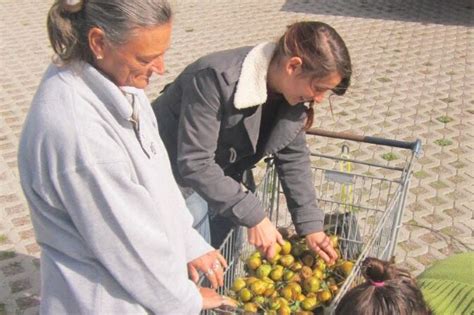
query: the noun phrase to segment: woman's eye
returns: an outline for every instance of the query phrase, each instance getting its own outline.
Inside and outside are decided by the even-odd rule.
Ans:
[[[139,58],[137,58],[138,62],[142,65],[145,66],[149,64],[150,62],[146,60]]]

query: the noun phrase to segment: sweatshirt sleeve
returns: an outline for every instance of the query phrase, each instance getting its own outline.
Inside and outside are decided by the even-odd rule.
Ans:
[[[179,172],[184,181],[201,195],[209,204],[211,209],[224,216],[229,217],[239,224],[252,228],[265,218],[265,213],[261,204],[256,195],[251,192],[243,190],[241,184],[225,174],[221,168],[215,161],[215,153],[217,146],[221,121],[220,106],[220,96],[216,74],[210,69],[204,69],[191,78],[183,88],[182,109],[179,123],[177,155],[177,163]]]
[[[139,303],[155,314],[198,314],[202,307],[202,299],[195,284],[187,278],[186,262],[183,256],[188,255],[193,256],[202,254],[210,248],[201,237],[201,240],[191,232],[186,233],[184,249],[195,247],[190,253],[183,254],[181,240],[168,240],[166,229],[177,228],[186,231],[192,228],[176,220],[171,224],[162,219],[157,208],[162,207],[171,208],[173,204],[164,200],[162,204],[156,202],[144,187],[131,181],[129,166],[123,162],[91,164],[59,175],[56,187],[59,197],[69,210],[74,225],[93,254],[124,289]],[[178,209],[166,209],[170,211],[182,211]]]
[[[312,179],[312,175],[310,158],[310,154],[306,144],[305,132],[301,131],[291,143],[276,154],[276,165],[278,173],[287,202],[296,230],[299,235],[306,235],[315,232],[323,231],[324,213],[318,206],[316,200],[316,194]]]

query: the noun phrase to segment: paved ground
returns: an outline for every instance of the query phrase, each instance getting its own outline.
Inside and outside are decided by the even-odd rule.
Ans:
[[[275,39],[283,32],[285,25],[301,19],[322,20],[334,26],[342,35],[349,47],[355,68],[353,88],[344,99],[335,102],[333,118],[324,103],[318,111],[315,124],[330,130],[347,131],[405,140],[422,139],[425,153],[416,163],[397,251],[397,259],[417,274],[430,263],[453,253],[473,249],[474,167],[474,5],[473,0],[394,0],[296,0],[192,1],[178,0],[173,47],[167,56],[168,72],[164,77],[153,81],[148,91],[150,97],[156,96],[164,83],[172,79],[185,65],[201,55],[215,50],[255,44],[263,40]],[[3,74],[0,81],[0,314],[29,314],[37,312],[39,290],[38,285],[39,249],[35,242],[26,204],[19,187],[16,154],[19,135],[28,107],[40,78],[51,57],[45,26],[46,13],[52,1],[1,0],[0,5],[0,68]],[[369,147],[362,152],[359,148],[358,158],[379,159],[382,152]],[[325,142],[319,140],[315,146],[324,149]]]

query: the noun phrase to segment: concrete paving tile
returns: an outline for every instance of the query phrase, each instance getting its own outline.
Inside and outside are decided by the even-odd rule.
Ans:
[[[311,1],[287,0],[269,1],[183,0],[177,2],[173,42],[167,56],[167,71],[162,78],[153,78],[146,92],[150,98],[156,97],[164,84],[172,80],[188,63],[209,52],[276,39],[289,23],[302,19],[322,20],[334,26],[341,34],[349,47],[354,65],[353,85],[346,95],[334,104],[334,118],[330,113],[328,103],[324,102],[316,108],[315,126],[336,131],[349,131],[367,135],[409,140],[421,138],[424,154],[416,162],[396,252],[398,261],[417,274],[434,261],[460,251],[473,250],[474,170],[474,32],[473,7],[469,0],[419,0],[415,1],[357,0]],[[37,312],[39,286],[38,259],[40,250],[35,241],[26,203],[19,187],[16,154],[21,128],[37,85],[52,55],[45,28],[45,17],[51,1],[4,0],[0,14],[1,49],[0,62],[4,75],[0,80],[0,312],[30,314]],[[386,164],[381,155],[389,150],[355,144],[349,144],[357,159]],[[309,140],[310,148],[332,155],[339,154],[341,141]],[[399,165],[406,156],[398,152],[400,158],[390,164]]]

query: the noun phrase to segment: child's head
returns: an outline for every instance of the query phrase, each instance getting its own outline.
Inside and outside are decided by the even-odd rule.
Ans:
[[[405,270],[397,268],[394,264],[374,258],[367,258],[363,263],[362,268],[362,272],[366,282],[359,285],[350,290],[341,300],[335,312],[338,315],[363,315],[367,314],[380,315],[386,314],[395,315],[427,315],[432,313],[426,305],[421,292],[417,286],[414,278]]]

